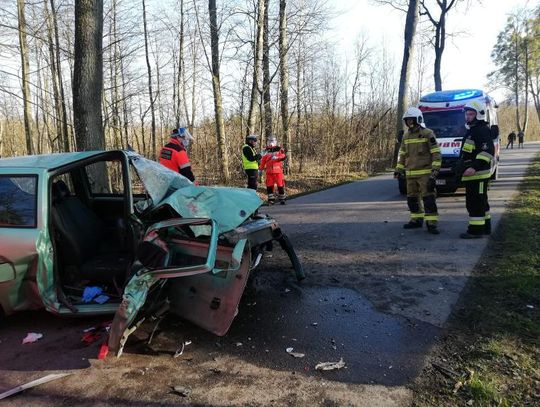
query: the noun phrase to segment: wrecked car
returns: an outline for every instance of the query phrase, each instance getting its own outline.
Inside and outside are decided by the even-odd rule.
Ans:
[[[109,349],[120,356],[128,336],[144,321],[158,319],[171,312],[217,335],[225,335],[234,318],[250,272],[258,266],[265,250],[270,250],[276,241],[287,254],[298,279],[304,279],[302,267],[287,236],[283,234],[275,219],[257,212],[263,201],[250,189],[197,186],[184,177],[131,151],[115,151],[81,152],[0,159],[0,317],[22,310],[42,308],[59,315],[86,315],[115,314],[109,336]],[[86,297],[88,287],[99,288],[101,301]]]

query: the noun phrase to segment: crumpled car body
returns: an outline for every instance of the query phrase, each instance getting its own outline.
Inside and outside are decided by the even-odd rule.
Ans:
[[[286,251],[298,279],[304,279],[302,267],[287,236],[283,234],[275,219],[257,213],[263,201],[250,189],[197,186],[181,175],[130,151],[115,150],[58,154],[0,159],[0,316],[22,310],[43,308],[60,315],[87,315],[114,314],[109,337],[109,347],[119,357],[128,337],[143,321],[160,319],[168,312],[172,312],[217,335],[225,335],[235,316],[250,273],[259,263],[265,250],[271,250],[274,240]],[[106,301],[87,300],[85,289],[98,287]]]

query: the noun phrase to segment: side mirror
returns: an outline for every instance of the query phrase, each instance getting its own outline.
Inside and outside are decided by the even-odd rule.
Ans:
[[[145,268],[141,273],[150,273],[160,278],[171,278],[209,272],[215,267],[218,239],[218,229],[217,224],[214,220],[203,218],[186,218],[170,220],[151,225],[137,251],[137,259]]]
[[[12,262],[3,256],[0,256],[0,283],[2,283],[12,281],[16,279],[16,270],[13,262]]]

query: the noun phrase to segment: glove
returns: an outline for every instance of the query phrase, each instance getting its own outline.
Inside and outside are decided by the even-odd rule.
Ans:
[[[394,172],[394,178],[397,179],[403,176],[405,176],[405,171],[402,169],[396,169]]]
[[[437,178],[437,177],[439,174],[439,170],[437,169],[432,169],[430,177],[435,178],[433,179]]]

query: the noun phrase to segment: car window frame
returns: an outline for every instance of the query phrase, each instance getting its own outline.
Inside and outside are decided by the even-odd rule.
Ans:
[[[1,173],[0,177],[13,178],[34,178],[35,180],[34,208],[33,225],[0,225],[0,229],[29,229],[29,230],[38,228],[38,212],[39,182],[39,174],[34,174],[12,173]]]

